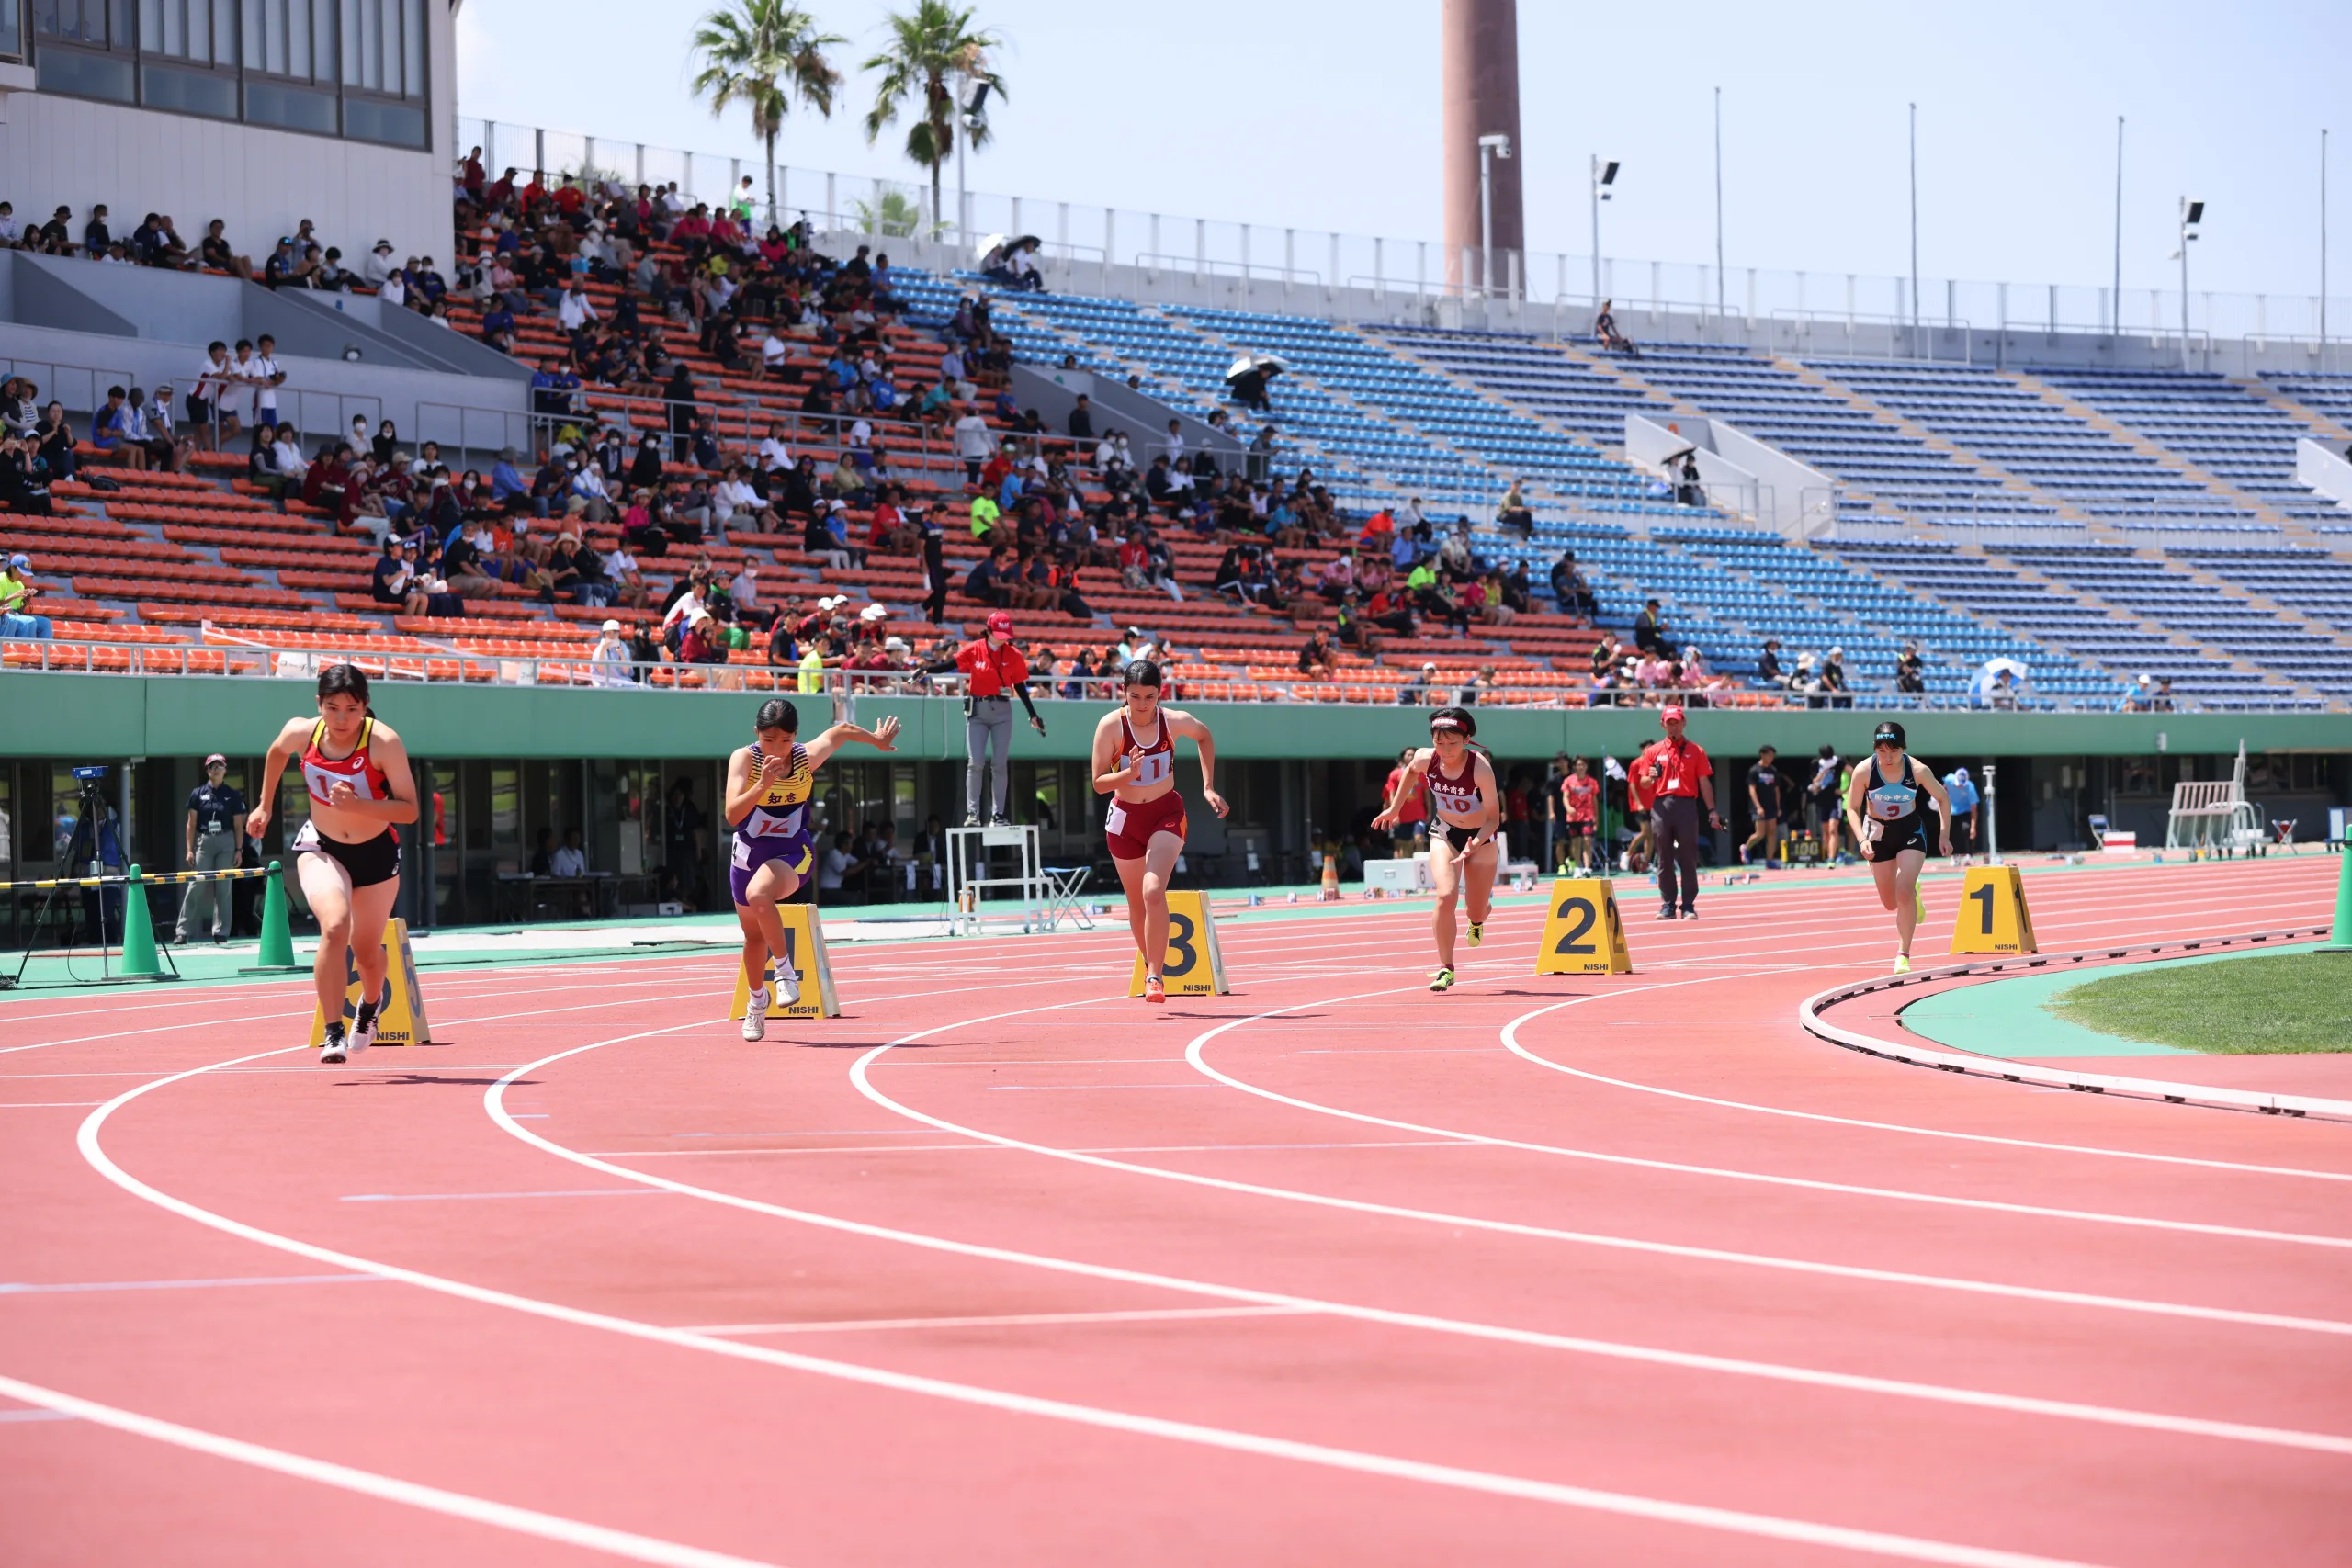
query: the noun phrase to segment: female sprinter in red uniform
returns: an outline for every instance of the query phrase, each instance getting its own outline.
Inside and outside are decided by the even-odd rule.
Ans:
[[[755,744],[735,750],[729,759],[722,813],[733,832],[729,860],[729,887],[743,936],[742,966],[749,992],[741,1033],[746,1042],[763,1040],[769,1005],[768,962],[773,955],[775,979],[787,1006],[799,1002],[799,989],[776,905],[793,895],[814,866],[813,837],[808,815],[816,773],[841,746],[855,739],[891,752],[900,724],[887,716],[873,732],[853,724],[834,724],[805,747],[797,742],[798,717],[795,704],[781,697],[764,702],[754,716]]]
[[[1209,728],[1185,712],[1160,706],[1161,672],[1154,661],[1140,660],[1128,663],[1122,673],[1124,706],[1102,716],[1093,739],[1091,769],[1095,791],[1114,795],[1104,822],[1108,847],[1126,895],[1130,924],[1146,965],[1145,1001],[1165,1004],[1163,970],[1169,924],[1166,885],[1187,835],[1184,806],[1174,781],[1175,739],[1182,736],[1195,742],[1202,770],[1204,801],[1220,818],[1228,813],[1228,804],[1214,786],[1215,749]]]
[[[1457,902],[1466,882],[1470,945],[1481,944],[1499,859],[1496,836],[1502,823],[1501,794],[1487,755],[1469,744],[1476,720],[1465,707],[1439,709],[1430,718],[1431,746],[1415,752],[1395,794],[1372,824],[1376,831],[1397,820],[1408,796],[1426,782],[1434,813],[1430,843],[1430,869],[1438,897],[1432,928],[1441,965],[1431,976],[1430,990],[1446,991],[1456,982],[1453,964]]]
[[[246,834],[259,840],[270,822],[281,776],[288,762],[298,759],[311,799],[310,815],[288,846],[300,885],[321,930],[313,983],[325,1025],[321,1064],[338,1065],[371,1045],[390,958],[380,940],[398,894],[402,854],[394,826],[419,820],[418,798],[408,758],[398,736],[371,715],[368,675],[348,662],[326,667],[317,681],[317,717],[288,720],[268,750]],[[361,979],[361,999],[348,1032],[343,1021],[350,953]]]

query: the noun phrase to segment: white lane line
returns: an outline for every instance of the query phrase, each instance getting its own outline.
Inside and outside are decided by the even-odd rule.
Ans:
[[[639,1322],[517,1295],[325,1248],[244,1224],[157,1190],[121,1169],[104,1150],[99,1134],[110,1111],[143,1095],[207,1070],[200,1066],[130,1089],[85,1119],[76,1139],[85,1161],[126,1191],[198,1224],[318,1261],[379,1275],[453,1297],[570,1324],[865,1385],[1009,1413],[1348,1472],[1756,1538],[1778,1540],[1961,1568],[2088,1568],[2078,1562],[1525,1478],[1125,1412],[879,1369]],[[167,1440],[232,1442],[0,1377],[0,1393],[98,1419],[141,1423],[130,1428]],[[283,1461],[330,1484],[410,1485],[238,1443],[232,1456],[277,1469]],[[580,1051],[708,1025],[707,1020],[617,1037],[548,1057],[540,1066]],[[503,1506],[417,1487],[398,1499],[437,1507],[445,1498],[497,1509]],[[690,1551],[695,1550],[606,1531],[607,1536],[649,1549]],[[719,1565],[739,1561],[706,1556],[645,1560]],[[524,1141],[545,1143],[510,1121],[501,1124]],[[515,1510],[519,1521],[571,1524]],[[1275,1298],[1261,1304],[1309,1307],[1315,1304]],[[492,1088],[485,1100],[495,1120],[499,1112]]]
[[[66,1412],[40,1407],[0,1411],[0,1424],[18,1424],[72,1420],[79,1418]]]
[[[1346,1198],[1118,1160],[980,1130],[913,1109],[874,1086],[867,1068],[896,1045],[966,1025],[949,1022],[874,1048],[852,1063],[851,1079],[869,1100],[906,1118],[946,1133],[1087,1166],[1240,1194],[1447,1226],[1698,1261],[2130,1313],[2352,1337],[2352,1322],[2189,1304],[1905,1271],[1657,1241],[1611,1234],[1568,1230]],[[1227,1027],[1305,1008],[1328,1005],[1328,999],[1313,999],[1231,1021]],[[1418,992],[1419,987],[1352,994],[1349,998]],[[536,1136],[518,1127],[512,1130],[528,1139]],[[639,1179],[663,1179],[631,1171]]]
[[[839,1154],[892,1154],[942,1152],[1019,1152],[1002,1144],[959,1142],[885,1145],[853,1145],[597,1151],[582,1151],[593,1157],[613,1159],[689,1156],[711,1158],[741,1156],[800,1156]],[[1194,1153],[1413,1148],[1468,1148],[1476,1145],[1457,1138],[1361,1140],[1306,1143],[1216,1144],[1083,1147],[1071,1152],[1091,1154]],[[909,1135],[928,1135],[929,1129],[917,1129]]]
[[[537,1190],[456,1193],[391,1193],[343,1195],[338,1201],[345,1202],[462,1201],[521,1199],[564,1199],[569,1198],[659,1195],[641,1188],[607,1188],[589,1190]]]
[[[1559,1009],[1588,998],[1573,998],[1522,1013],[1504,1026],[1500,1041],[1511,1054],[1550,1070],[1610,1087],[1739,1111],[1917,1136],[2050,1152],[2260,1175],[2352,1183],[2351,1173],[2071,1144],[1898,1123],[1757,1103],[1680,1090],[1597,1073],[1544,1057],[1525,1045],[1519,1037],[1521,1028]],[[2067,1092],[2059,1089],[2033,1090],[2030,1092]]]
[[[915,1330],[940,1328],[1037,1326],[1229,1319],[1233,1318],[1318,1315],[1305,1308],[1250,1305],[1224,1307],[1150,1309],[876,1319],[825,1320],[695,1326],[691,1332],[718,1336],[764,1336],[786,1334]]]
[[[0,1103],[0,1110],[14,1109],[81,1108],[102,1103],[103,1101],[74,1101],[71,1102],[15,1102]]]
[[[1204,1032],[1187,1043],[1186,1061],[1216,1083],[1291,1108],[1361,1123],[1492,1146],[1627,1168],[1936,1206],[2212,1236],[2352,1250],[2352,1238],[1991,1200],[1795,1177],[1638,1156],[1474,1133],[1348,1110],[1289,1095],[1242,1080],[1205,1062],[1206,1043],[1251,1021],[1244,1018]],[[1563,1001],[1556,1008],[1571,1007],[1612,998],[1756,977],[1749,974],[1729,974],[1634,987]]]
[[[850,1234],[956,1255],[1238,1302],[1295,1308],[1386,1325],[1694,1371],[1747,1376],[1806,1385],[2211,1438],[2352,1453],[2352,1438],[1885,1379],[1510,1328],[1240,1287],[1012,1250],[797,1210],[617,1166],[552,1142],[514,1122],[503,1111],[501,1086],[493,1086],[484,1096],[485,1109],[494,1121],[520,1140],[575,1164],[737,1209]],[[657,1030],[561,1052],[526,1070],[535,1071],[572,1055],[670,1031]],[[1023,1010],[1044,1011],[1088,1005],[1068,1001]],[[924,1032],[936,1033],[957,1026],[949,1023]]]
[[[773,1568],[772,1564],[597,1525],[401,1479],[206,1431],[0,1375],[0,1393],[47,1410],[196,1452],[442,1515],[635,1561],[680,1568]]]
[[[340,1273],[331,1274],[208,1278],[110,1281],[79,1281],[52,1283],[0,1281],[0,1295],[24,1295],[169,1290],[260,1287],[295,1285],[370,1283],[381,1282],[369,1276]]]

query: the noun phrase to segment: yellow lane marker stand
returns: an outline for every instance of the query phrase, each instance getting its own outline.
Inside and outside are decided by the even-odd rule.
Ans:
[[[801,1001],[786,1007],[775,984],[773,958],[767,967],[772,1018],[811,1019],[839,1017],[841,1010],[817,908],[808,904],[778,904],[777,910],[786,941],[786,959],[801,983]],[[735,988],[729,1020],[741,1020],[748,1010],[749,987],[739,963],[736,969]],[[809,987],[813,968],[816,986]]]
[[[1230,989],[1223,965],[1216,927],[1205,895],[1198,890],[1170,890],[1167,895],[1170,911],[1167,948],[1163,961],[1163,978],[1168,995],[1224,995]],[[1143,995],[1146,969],[1142,953],[1136,954],[1129,996]]]
[[[378,1047],[429,1043],[431,1039],[425,1005],[405,920],[395,917],[385,926],[381,942],[389,958],[385,984],[379,1001],[375,1043]],[[347,1029],[354,1024],[361,992],[356,953],[347,954],[347,979],[342,1018]],[[325,1021],[315,1006],[310,1043],[315,1048],[323,1044]]]
[[[1631,974],[1634,970],[1611,884],[1604,879],[1563,878],[1554,883],[1536,967],[1537,975]]]
[[[2012,865],[1973,866],[1967,869],[1951,950],[1952,953],[2030,953],[2039,951],[2019,870]]]

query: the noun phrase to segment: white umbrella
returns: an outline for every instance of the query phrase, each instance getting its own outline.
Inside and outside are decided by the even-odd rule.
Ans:
[[[2016,691],[2022,692],[2030,682],[2030,672],[2029,667],[2016,659],[2001,656],[1985,660],[1970,684],[1971,698],[1981,698],[1991,691],[1998,676],[2006,672],[2014,680]]]
[[[1268,376],[1278,375],[1286,371],[1287,366],[1280,357],[1267,354],[1244,353],[1236,359],[1226,373],[1226,378],[1229,381],[1255,369]]]
[[[1007,243],[1007,237],[999,232],[985,236],[976,247],[983,268],[1004,249]]]

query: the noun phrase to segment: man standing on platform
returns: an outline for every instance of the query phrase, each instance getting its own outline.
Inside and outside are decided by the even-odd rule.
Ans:
[[[965,675],[967,757],[966,828],[980,826],[984,769],[992,776],[993,826],[1009,826],[1011,697],[1017,694],[1034,728],[1042,736],[1046,729],[1033,705],[1026,683],[1031,675],[1024,657],[1012,642],[1012,616],[1001,610],[989,614],[983,637],[962,647],[956,656],[956,668]]]
[[[201,872],[234,870],[239,862],[239,840],[249,808],[240,791],[226,784],[227,761],[217,752],[205,759],[206,783],[194,789],[188,798],[185,831],[187,869]],[[231,884],[208,880],[188,883],[177,919],[175,942],[186,945],[194,931],[209,922],[212,941],[218,946],[226,942],[232,918]]]
[[[1686,738],[1684,709],[1671,705],[1661,713],[1666,738],[1646,749],[1637,762],[1652,795],[1652,823],[1662,903],[1658,919],[1678,919],[1678,874],[1679,884],[1679,918],[1695,919],[1698,886],[1700,807],[1703,801],[1706,821],[1720,829],[1712,779],[1712,764],[1704,750]]]

